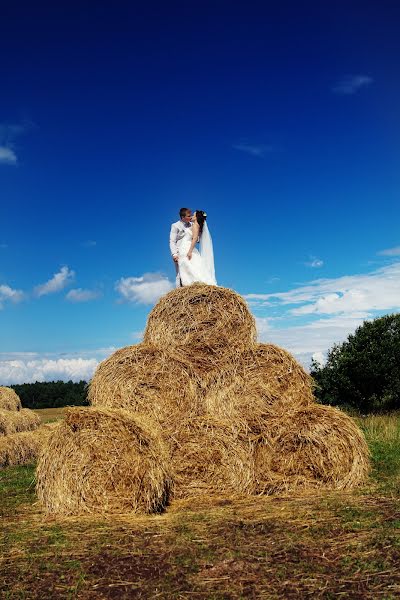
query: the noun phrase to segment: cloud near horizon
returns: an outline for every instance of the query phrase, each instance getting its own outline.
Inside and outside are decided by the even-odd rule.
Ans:
[[[0,353],[0,385],[10,385],[26,383],[33,383],[36,381],[72,381],[77,382],[81,380],[89,381],[93,375],[100,361],[107,357],[116,350],[115,346],[91,351],[83,351],[69,355],[48,355],[31,352],[27,353],[20,352],[8,353]]]
[[[58,273],[55,273],[51,279],[46,282],[35,287],[34,292],[35,296],[39,297],[53,293],[59,292],[69,285],[73,281],[75,277],[75,273],[72,269],[71,271],[67,266],[63,266]]]
[[[158,273],[146,273],[139,277],[130,277],[122,278],[116,282],[115,287],[116,291],[121,295],[121,301],[143,304],[153,304],[162,296],[173,289],[173,285],[167,277]]]
[[[48,359],[30,360],[26,361],[20,360],[0,361],[0,380],[2,385],[9,385],[27,383],[33,383],[36,381],[55,381],[60,380],[67,381],[71,380],[75,382],[82,380],[89,381],[99,363],[96,359],[85,359],[81,358],[69,359],[60,358],[55,360]]]

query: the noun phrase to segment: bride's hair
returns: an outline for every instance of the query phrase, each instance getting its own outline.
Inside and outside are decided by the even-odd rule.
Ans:
[[[197,210],[195,211],[197,222],[199,225],[199,237],[200,239],[203,230],[204,222],[206,221],[207,215],[204,211],[200,210]]]

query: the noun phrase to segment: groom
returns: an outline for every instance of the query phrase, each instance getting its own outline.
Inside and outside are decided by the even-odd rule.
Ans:
[[[192,214],[190,209],[186,208],[181,208],[179,212],[180,220],[176,222],[171,225],[170,238],[170,248],[171,254],[175,264],[176,274],[176,287],[182,287],[181,279],[180,278],[178,261],[179,257],[179,250],[180,244],[185,234],[185,229],[192,226],[191,221]]]

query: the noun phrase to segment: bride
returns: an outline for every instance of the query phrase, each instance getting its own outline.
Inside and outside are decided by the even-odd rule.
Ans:
[[[178,264],[180,277],[182,286],[187,286],[197,282],[213,285],[217,285],[215,275],[213,248],[211,236],[206,221],[207,215],[204,211],[196,210],[192,217],[192,227],[186,227],[184,236],[180,243]],[[200,244],[200,249],[195,248],[198,241]]]

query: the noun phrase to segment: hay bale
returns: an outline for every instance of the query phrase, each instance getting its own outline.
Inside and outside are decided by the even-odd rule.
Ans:
[[[20,411],[22,407],[21,402],[19,397],[13,389],[8,387],[0,386],[0,409],[4,410],[15,411]]]
[[[369,450],[361,430],[349,416],[335,408],[313,404],[308,407],[288,413],[266,423],[268,428],[260,437],[255,454],[255,471],[257,482],[257,492],[262,493],[273,493],[281,491],[291,491],[321,487],[333,489],[350,489],[365,481],[369,470]]]
[[[202,284],[194,284],[189,286],[176,289],[163,296],[150,313],[144,337],[144,342],[166,352],[175,359],[201,372],[220,368],[228,363],[234,363],[242,353],[254,345],[256,337],[255,322],[243,298],[230,289]]]
[[[285,410],[289,407],[300,406],[306,406],[314,401],[313,390],[313,381],[311,377],[289,352],[273,344],[260,343],[244,357],[244,378],[258,393],[258,391],[268,399],[271,398],[275,409]]]
[[[245,424],[200,417],[177,424],[176,430],[173,434],[172,465],[174,483],[173,490],[173,497],[179,499],[202,495],[222,495],[251,494],[254,490],[254,458],[253,444],[246,432]]]
[[[164,352],[159,351],[153,347],[140,344],[120,349],[114,353],[99,365],[90,383],[88,397],[90,404],[97,407],[120,408],[150,416],[158,422],[165,424],[180,418],[182,414],[189,414],[199,412],[196,379],[183,364],[171,358]]]
[[[242,355],[241,360],[227,370],[222,370],[204,379],[205,404],[207,413],[217,418],[232,419],[245,419],[253,431],[263,429],[265,420],[287,411],[306,406],[314,401],[312,379],[288,352],[278,346],[260,343]]]
[[[41,419],[35,412],[29,409],[22,409],[18,411],[1,410],[0,408],[0,436],[13,434],[19,432],[36,430],[41,423]]]
[[[28,431],[16,433],[9,435],[0,437],[0,468],[11,466],[29,464],[36,461],[40,450],[49,436],[56,423],[46,424],[33,431]]]
[[[163,509],[167,501],[170,483],[169,474],[169,455],[159,430],[150,419],[129,413],[124,410],[92,408],[70,408],[64,419],[51,435],[40,453],[37,470],[37,493],[46,513],[62,515],[71,515],[87,513],[138,512],[155,512]]]

